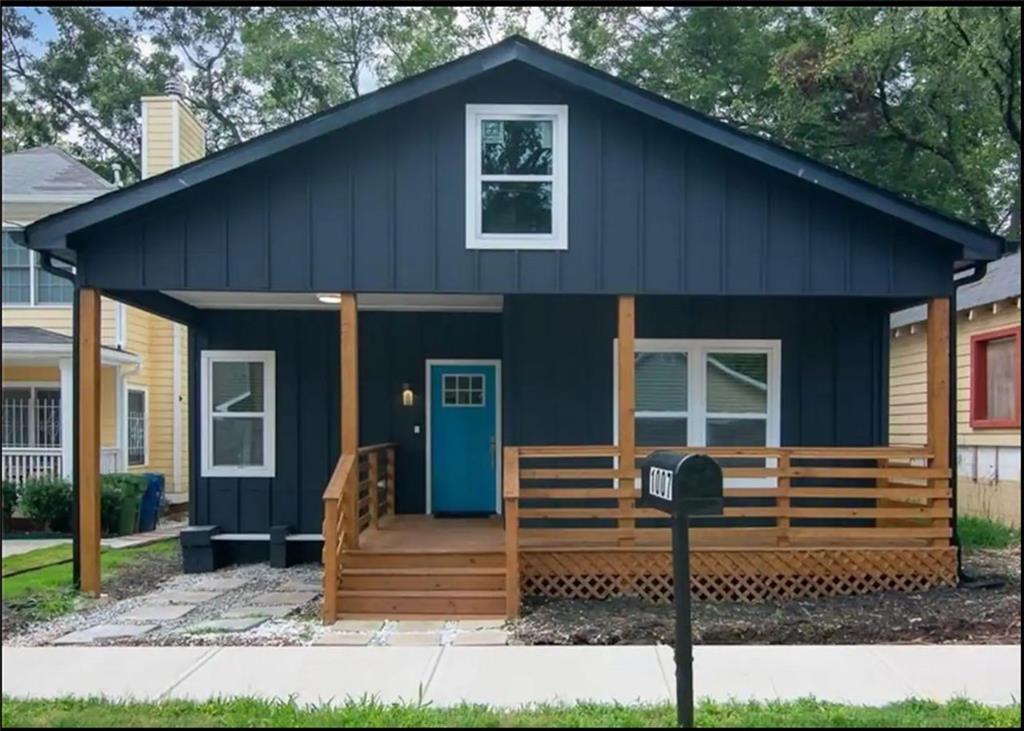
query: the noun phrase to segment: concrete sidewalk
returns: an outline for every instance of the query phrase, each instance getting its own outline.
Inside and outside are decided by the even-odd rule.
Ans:
[[[503,707],[588,700],[610,703],[663,702],[674,701],[674,670],[671,648],[648,646],[504,647],[76,647],[2,648],[2,693],[14,697],[54,698],[67,696],[149,700],[173,698],[199,700],[221,697],[294,698],[299,704],[341,702],[350,697],[375,696],[382,701],[428,702],[436,707],[468,702]],[[788,700],[812,696],[821,700],[878,706],[909,698],[943,701],[959,697],[999,706],[1019,701],[1021,689],[1021,646],[703,646],[695,648],[696,696],[716,700]]]

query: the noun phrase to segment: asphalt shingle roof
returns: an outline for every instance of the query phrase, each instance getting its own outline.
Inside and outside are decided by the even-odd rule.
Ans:
[[[986,275],[979,281],[959,288],[957,292],[957,310],[960,311],[1021,295],[1021,281],[1020,250],[988,264]],[[892,313],[889,326],[895,328],[926,320],[927,315],[927,305],[920,305]]]
[[[35,195],[40,197],[73,195],[85,197],[95,197],[117,189],[117,187],[59,148],[50,146],[43,146],[5,154],[2,157],[2,195]]]

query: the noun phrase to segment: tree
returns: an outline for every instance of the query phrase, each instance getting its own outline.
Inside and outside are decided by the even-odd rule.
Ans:
[[[935,207],[993,230],[1006,231],[1019,206],[1020,9],[1007,7],[921,8],[917,7],[729,8],[589,8],[577,8],[569,33],[581,57],[656,92]]]
[[[111,166],[118,162],[129,179],[140,177],[140,98],[145,94],[158,93],[175,68],[176,61],[164,53],[143,54],[136,42],[136,34],[130,22],[113,18],[98,9],[83,7],[54,7],[49,9],[58,34],[39,55],[29,49],[37,42],[28,15],[6,5],[3,9],[3,70],[4,150],[23,144],[50,144],[60,141],[101,173],[111,177]]]

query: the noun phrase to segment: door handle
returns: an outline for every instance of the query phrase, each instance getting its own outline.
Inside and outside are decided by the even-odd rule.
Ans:
[[[490,459],[492,468],[495,467],[495,459],[496,439],[493,434],[490,438],[489,446],[490,454]]]

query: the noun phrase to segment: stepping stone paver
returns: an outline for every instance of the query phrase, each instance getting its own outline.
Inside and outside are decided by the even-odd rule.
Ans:
[[[405,633],[394,633],[389,636],[387,644],[398,647],[402,646],[406,647],[411,646],[439,646],[441,643],[441,632],[407,632]]]
[[[150,603],[165,604],[199,604],[216,598],[224,592],[218,591],[200,591],[178,590],[163,590],[155,593],[149,596]]]
[[[506,632],[497,630],[482,630],[471,632],[460,632],[456,634],[452,644],[455,646],[502,646],[507,644],[508,636]]]
[[[374,636],[374,632],[363,632],[358,632],[338,633],[332,632],[324,634],[317,638],[313,643],[314,645],[331,646],[367,646]]]
[[[226,633],[243,632],[258,626],[266,621],[266,617],[253,617],[251,618],[217,619],[202,622],[191,626],[186,630],[191,633],[212,633],[219,632]]]
[[[394,632],[439,632],[445,629],[446,622],[437,620],[403,620],[397,622],[394,628]]]
[[[250,600],[254,605],[275,606],[291,605],[297,607],[307,603],[317,598],[318,594],[315,592],[293,592],[271,591],[258,595]]]
[[[465,631],[500,630],[504,628],[507,620],[501,619],[480,619],[476,620],[459,620],[457,624],[457,628],[460,632]]]
[[[288,606],[241,606],[228,609],[221,613],[222,617],[231,619],[260,617],[268,619],[279,619],[285,617],[294,611],[296,607]]]
[[[63,636],[54,641],[53,644],[60,645],[90,644],[99,640],[133,637],[138,637],[156,628],[157,625],[135,625],[113,624],[102,624],[86,629],[77,631]]]
[[[249,582],[247,579],[235,577],[223,576],[208,576],[200,579],[194,586],[195,590],[224,592],[240,588]]]
[[[293,581],[289,581],[277,587],[274,591],[301,592],[308,592],[310,591],[320,593],[323,588],[321,584],[317,583]]]
[[[171,621],[179,619],[192,611],[195,607],[189,604],[169,605],[140,605],[120,618],[124,620],[135,621]]]
[[[383,625],[383,621],[377,620],[339,620],[330,626],[330,632],[369,632],[373,633],[379,631]]]

